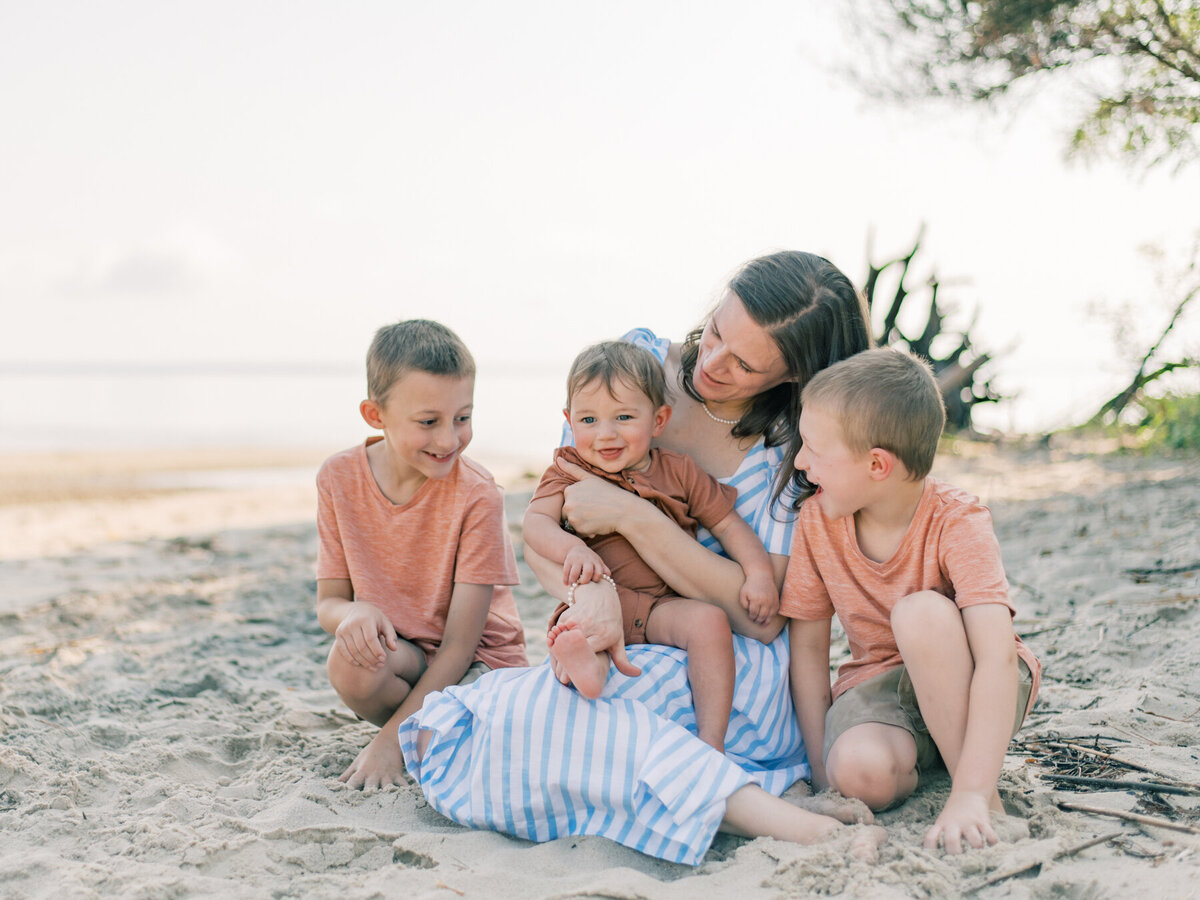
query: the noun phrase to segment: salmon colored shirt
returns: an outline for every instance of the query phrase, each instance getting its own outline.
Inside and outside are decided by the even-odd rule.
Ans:
[[[903,663],[890,625],[891,609],[900,598],[924,590],[933,590],[954,601],[960,609],[987,603],[1000,603],[1013,612],[999,547],[994,533],[990,512],[972,495],[929,476],[913,519],[896,553],[882,564],[866,557],[859,547],[852,515],[833,521],[826,518],[818,503],[806,502],[801,506],[781,599],[781,612],[790,619],[815,620],[829,618],[836,613],[848,639],[853,659],[840,667],[832,697]],[[1015,637],[1018,656],[1026,662],[1033,677],[1028,709],[1032,709],[1040,685],[1041,665],[1019,637]]]
[[[493,585],[491,609],[473,659],[494,668],[528,665],[524,644],[524,633],[509,585],[520,583],[504,514],[502,492],[485,469],[467,458],[460,458],[446,479],[428,479],[406,504],[394,505],[380,490],[370,469],[365,448],[381,438],[372,436],[366,443],[329,457],[318,472],[318,579],[350,579],[356,601],[370,602],[384,611],[400,636],[420,646],[431,660],[442,642],[453,587],[456,583]]]

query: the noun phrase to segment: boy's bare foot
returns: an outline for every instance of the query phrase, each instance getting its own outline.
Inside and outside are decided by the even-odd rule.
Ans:
[[[548,632],[547,639],[550,654],[567,674],[571,682],[582,695],[590,699],[599,698],[607,681],[609,657],[605,653],[597,653],[590,648],[583,633],[570,623],[556,625]]]

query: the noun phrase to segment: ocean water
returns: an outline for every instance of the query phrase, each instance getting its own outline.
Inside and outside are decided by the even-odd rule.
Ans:
[[[223,365],[0,364],[0,453],[75,450],[247,447],[299,448],[332,451],[360,442],[371,431],[359,417],[358,406],[365,393],[365,378],[357,366],[275,365]],[[468,454],[486,463],[503,466],[544,464],[560,438],[566,362],[480,362],[476,384],[473,444]],[[977,407],[976,423],[983,428],[1014,432],[1057,428],[1085,418],[1112,392],[1091,382],[1087,372],[1066,362],[1044,360],[1021,381],[1010,378],[1000,386],[1014,400]]]
[[[365,377],[357,370],[326,367],[180,366],[90,365],[71,368],[42,365],[0,368],[0,452],[148,448],[271,447],[337,450],[361,441],[372,430],[359,418],[358,404],[365,395]],[[476,458],[535,462],[546,459],[558,441],[562,417],[564,375],[554,367],[481,366],[475,393],[474,440],[468,453]]]

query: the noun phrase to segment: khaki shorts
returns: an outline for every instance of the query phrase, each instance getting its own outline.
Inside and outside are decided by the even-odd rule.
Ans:
[[[481,661],[475,660],[469,667],[467,671],[457,684],[461,686],[471,684],[483,675],[491,671],[491,667]]]
[[[472,683],[484,674],[491,671],[491,668],[484,662],[476,660],[472,662],[467,671],[457,684],[460,685],[466,685]],[[416,644],[397,635],[397,642],[407,644],[412,647],[424,658],[424,651]],[[425,671],[423,666],[422,673]]]
[[[918,706],[912,681],[905,667],[899,666],[875,676],[841,694],[833,703],[826,716],[823,759],[827,759],[834,742],[848,729],[861,724],[878,723],[899,727],[911,734],[917,746],[917,767],[919,772],[927,771],[941,762],[937,747],[926,727]],[[1023,723],[1032,687],[1031,671],[1024,660],[1018,658],[1018,687],[1015,719],[1011,734],[1015,735]]]

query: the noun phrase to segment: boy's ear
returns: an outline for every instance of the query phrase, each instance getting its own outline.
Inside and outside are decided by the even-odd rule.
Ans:
[[[562,412],[564,416],[569,425],[570,421],[570,408],[563,408]]]
[[[360,414],[366,423],[373,428],[382,430],[384,426],[381,415],[381,407],[375,400],[367,399],[360,402]]]
[[[869,476],[872,480],[881,481],[886,480],[900,463],[893,452],[880,448],[872,448],[869,452]]]
[[[652,431],[652,437],[659,437],[667,425],[672,413],[672,407],[669,405],[663,405],[656,410],[654,414],[654,427]]]

